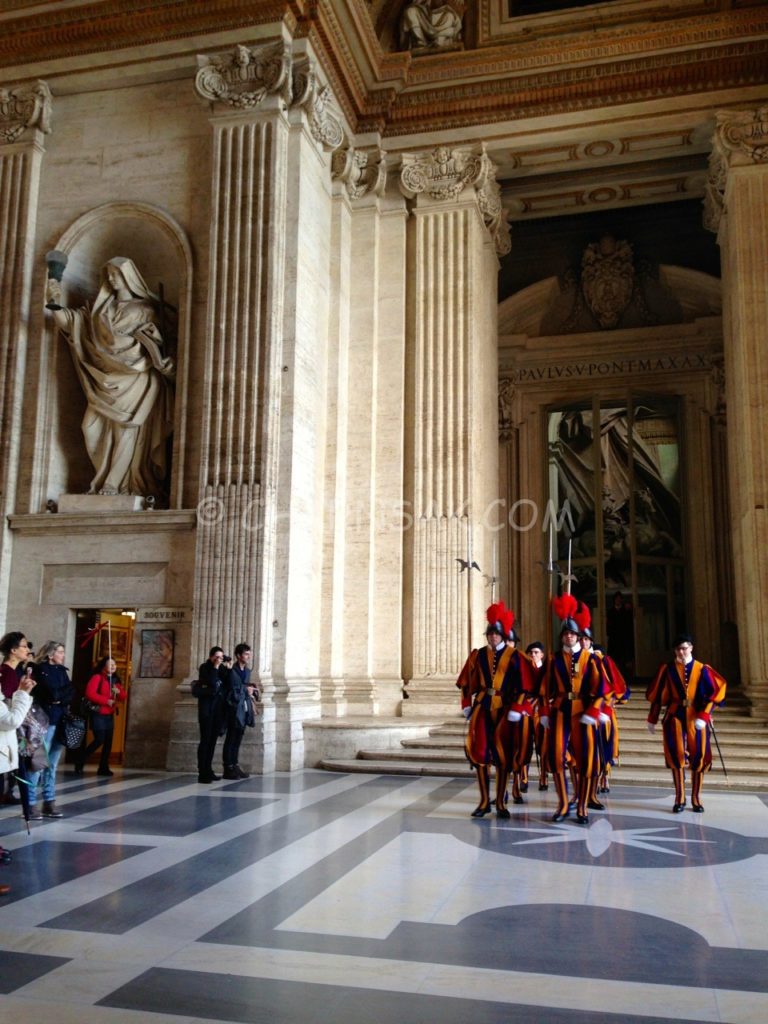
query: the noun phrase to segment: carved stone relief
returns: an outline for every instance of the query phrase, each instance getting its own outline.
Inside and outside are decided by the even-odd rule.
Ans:
[[[294,65],[293,78],[294,104],[306,109],[313,138],[326,149],[336,150],[344,142],[344,132],[340,116],[334,107],[332,94],[329,85],[320,86],[313,65],[307,59]]]
[[[510,378],[500,378],[498,384],[498,419],[499,441],[502,444],[508,443],[512,438],[514,432],[513,415],[513,402],[515,391],[515,382]]]
[[[196,91],[205,99],[226,103],[236,109],[249,110],[260,105],[268,94],[280,94],[286,103],[290,103],[291,93],[291,57],[290,48],[281,43],[253,49],[239,44],[232,53],[220,55],[198,56],[199,69],[195,81]]]
[[[17,141],[27,128],[35,128],[44,133],[50,133],[51,103],[51,94],[46,82],[39,80],[33,85],[10,89],[0,86],[0,142],[11,143]]]
[[[341,181],[351,199],[359,199],[368,194],[383,195],[387,177],[386,154],[383,150],[357,150],[351,147],[346,149],[337,149],[332,158],[332,174],[335,179]]]
[[[413,0],[405,4],[399,21],[400,49],[418,52],[460,48],[462,38],[462,21],[466,8],[465,4],[459,0],[449,0],[445,2],[438,0]]]
[[[612,235],[604,235],[599,242],[588,245],[582,258],[581,288],[588,306],[602,328],[614,328],[632,296],[635,280],[632,246],[626,241],[617,241]]]

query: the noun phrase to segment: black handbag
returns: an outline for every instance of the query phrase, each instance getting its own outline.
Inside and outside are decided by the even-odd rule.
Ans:
[[[61,737],[67,749],[78,749],[82,744],[86,731],[86,720],[82,717],[67,713],[62,718],[60,724]]]

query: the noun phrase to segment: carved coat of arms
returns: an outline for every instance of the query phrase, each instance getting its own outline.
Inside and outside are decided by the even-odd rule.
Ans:
[[[631,300],[635,284],[635,274],[632,247],[628,241],[617,241],[611,234],[601,237],[600,242],[589,244],[582,257],[581,286],[585,301],[601,327],[607,329],[614,328]]]

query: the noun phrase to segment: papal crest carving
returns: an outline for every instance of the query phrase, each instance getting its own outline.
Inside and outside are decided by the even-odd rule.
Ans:
[[[632,298],[635,282],[635,274],[632,247],[627,241],[618,241],[611,235],[604,235],[599,242],[588,245],[582,257],[581,287],[584,298],[591,312],[602,328],[607,329],[615,327]]]

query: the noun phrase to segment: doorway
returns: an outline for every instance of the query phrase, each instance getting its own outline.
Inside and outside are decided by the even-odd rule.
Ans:
[[[132,677],[132,654],[136,612],[132,609],[80,609],[76,611],[76,643],[72,669],[72,678],[79,697],[83,696],[88,681],[94,673],[95,666],[104,658],[111,656],[116,664],[116,673],[127,694],[125,703],[116,706],[110,764],[120,765],[124,764]],[[90,742],[93,737],[89,727],[86,744]],[[91,757],[93,762],[98,761],[98,752]]]
[[[566,564],[570,548],[575,583],[573,593],[591,607],[596,641],[602,642],[630,678],[648,679],[665,656],[675,633],[684,627],[686,612],[679,400],[630,394],[625,400],[593,400],[547,411],[549,498],[560,508],[567,500],[571,515],[567,526],[559,532],[557,557],[561,566]]]

